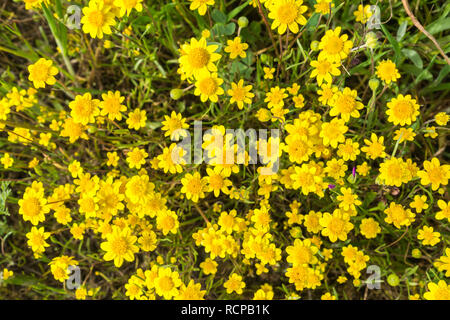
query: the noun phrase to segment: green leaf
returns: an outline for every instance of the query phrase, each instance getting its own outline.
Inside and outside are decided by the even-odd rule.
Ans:
[[[397,29],[397,34],[396,39],[397,41],[401,41],[404,36],[406,32],[406,29],[408,25],[408,21],[406,19],[399,27],[398,31]]]
[[[227,16],[223,13],[217,9],[214,9],[212,13],[212,19],[215,21],[213,22],[225,24],[227,21]]]
[[[443,67],[438,76],[435,80],[434,83],[436,85],[441,83],[442,81],[450,71],[450,65],[447,65]]]
[[[430,34],[434,34],[450,29],[450,16],[449,18],[441,19],[439,19],[428,26],[427,25],[426,29]]]
[[[401,52],[413,62],[415,66],[421,69],[423,68],[423,62],[420,56],[415,50],[409,49],[402,49]]]
[[[231,35],[235,32],[236,28],[236,24],[231,22],[232,23],[230,23],[226,25],[225,26],[225,34],[227,35]]]
[[[248,5],[251,1],[252,0],[248,0],[248,1],[232,10],[228,15],[228,20],[226,21],[230,21],[231,20],[241,12],[244,8],[248,6]]]
[[[383,32],[386,36],[389,42],[392,46],[395,53],[394,58],[394,63],[397,64],[398,64],[399,56],[400,58],[401,54],[399,43],[395,40],[383,24],[381,24],[381,28]]]

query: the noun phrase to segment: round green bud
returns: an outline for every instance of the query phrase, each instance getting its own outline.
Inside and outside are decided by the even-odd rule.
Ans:
[[[378,87],[380,82],[378,81],[380,80],[373,78],[375,79],[370,79],[369,82],[369,87],[370,87],[372,91],[376,91],[376,90]]]
[[[238,25],[240,28],[244,28],[248,26],[249,21],[248,20],[245,16],[241,16],[238,20]]]
[[[182,89],[172,89],[170,92],[170,96],[173,100],[177,100],[181,98],[182,97],[184,92],[183,91]]]
[[[395,287],[393,286],[398,286],[400,282],[400,280],[398,276],[394,273],[390,274],[387,278],[387,281],[389,285]]]
[[[416,248],[417,249],[413,249],[412,252],[413,259],[414,258],[418,259],[421,258],[422,254],[420,250]]]
[[[320,50],[319,49],[319,41],[315,41],[317,40],[313,41],[312,41],[310,46],[311,48],[311,50],[316,51]]]
[[[270,61],[270,59],[269,55],[265,54],[261,54],[260,57],[262,63],[268,65]]]

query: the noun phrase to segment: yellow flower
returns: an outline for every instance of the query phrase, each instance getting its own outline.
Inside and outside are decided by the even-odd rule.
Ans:
[[[349,88],[345,87],[343,91],[339,91],[335,93],[330,103],[331,107],[330,114],[332,116],[336,116],[340,115],[342,119],[346,122],[350,121],[350,117],[359,118],[360,114],[358,110],[362,109],[364,106],[362,103],[356,100],[357,96],[357,91]]]
[[[244,106],[244,102],[246,104],[250,104],[252,103],[252,99],[255,95],[251,92],[250,92],[252,89],[252,85],[250,85],[244,86],[244,81],[242,78],[237,84],[233,82],[231,84],[231,89],[227,90],[227,94],[231,96],[230,102],[231,104],[236,103],[239,109],[242,110]]]
[[[215,166],[213,169],[209,168],[206,169],[208,175],[207,180],[208,184],[207,188],[207,192],[214,192],[215,197],[218,197],[220,193],[221,192],[225,194],[229,194],[230,192],[231,191],[227,188],[232,185],[232,182],[226,178],[230,175],[226,175],[222,167]]]
[[[332,214],[325,212],[320,220],[320,224],[323,228],[321,232],[323,236],[327,236],[331,242],[336,242],[339,238],[339,240],[343,241],[347,240],[347,236],[349,232],[353,229],[353,224],[349,222],[350,218],[349,215],[344,213],[340,209],[336,209]]]
[[[356,170],[358,174],[362,176],[366,176],[369,172],[371,168],[368,166],[367,162],[363,162],[363,164],[359,165],[358,165]]]
[[[354,11],[353,14],[356,18],[356,20],[357,22],[366,23],[372,15],[371,7],[370,5],[366,5],[364,6],[360,4],[358,7],[358,10]]]
[[[432,282],[428,283],[428,289],[429,291],[424,294],[424,298],[427,300],[450,300],[450,285],[447,285],[445,281],[444,280],[440,280],[437,284]]]
[[[450,276],[450,248],[446,248],[445,251],[445,255],[441,256],[438,260],[435,261],[434,266],[441,272],[445,272],[445,276],[448,277]]]
[[[370,239],[376,238],[377,234],[381,232],[381,229],[377,221],[376,221],[372,218],[366,218],[361,221],[360,228],[360,232],[365,238]]]
[[[450,118],[449,114],[448,116],[445,112],[439,112],[439,113],[435,115],[435,120],[438,125],[442,126],[446,126]]]
[[[396,82],[400,77],[400,75],[397,69],[395,63],[388,59],[386,60],[381,61],[377,67],[377,69],[376,73],[379,78],[387,84],[389,84],[392,82]]]
[[[303,194],[307,195],[312,192],[313,193],[319,193],[322,188],[322,177],[316,173],[318,173],[318,168],[311,164],[302,164],[302,167],[295,166],[295,173],[291,174],[291,179],[294,181],[293,186],[294,189],[298,189],[300,188]]]
[[[288,97],[288,93],[285,93],[286,89],[277,86],[270,89],[270,92],[267,92],[266,95],[264,102],[268,102],[268,107],[270,108],[283,107],[284,105],[284,99]]]
[[[25,9],[30,10],[30,9],[39,8],[40,8],[43,1],[48,2],[48,0],[23,0],[23,1],[25,4]]]
[[[406,209],[401,205],[394,202],[391,202],[389,207],[383,211],[385,212],[387,216],[385,219],[386,222],[392,224],[397,228],[399,229],[403,226],[409,226],[414,221],[415,215],[410,209]]]
[[[111,26],[115,24],[115,17],[110,7],[105,5],[104,1],[100,0],[95,1],[89,1],[88,6],[82,9],[83,15],[84,15],[80,21],[83,25],[82,29],[84,33],[89,33],[92,38],[97,38],[102,39],[104,34],[112,34]]]
[[[317,0],[317,2],[314,6],[316,14],[317,13],[323,14],[328,14],[331,12],[331,8],[335,7],[334,6],[334,2],[333,4],[332,0]]]
[[[347,171],[348,167],[345,163],[343,159],[337,159],[333,158],[326,163],[325,171],[329,177],[331,177],[337,180],[340,178],[345,176],[345,172]]]
[[[218,45],[207,45],[206,39],[202,38],[199,40],[192,38],[190,42],[182,45],[180,50],[181,54],[179,59],[180,65],[180,69],[186,78],[189,78],[193,76],[198,79],[207,75],[211,72],[217,72],[217,66],[213,63],[221,58],[221,55],[214,52],[218,49]]]
[[[400,140],[399,143],[401,143],[405,141],[414,141],[414,137],[417,135],[414,133],[412,128],[404,128],[402,127],[394,132],[395,136],[394,135],[394,140]]]
[[[410,207],[415,209],[417,213],[421,213],[422,211],[427,209],[429,207],[427,203],[427,199],[426,195],[418,196],[420,195],[415,195],[414,197],[414,201],[410,203]]]
[[[157,225],[157,229],[162,231],[164,235],[166,235],[170,232],[174,234],[176,234],[178,230],[179,224],[178,217],[174,211],[169,210],[165,210],[157,214],[157,218],[156,221]]]
[[[175,300],[204,300],[204,296],[206,292],[206,290],[201,290],[201,284],[199,283],[195,284],[194,280],[191,279],[186,287],[183,283],[181,286],[179,290],[179,294],[175,297]]]
[[[125,260],[130,262],[134,260],[134,254],[138,252],[139,250],[135,244],[137,237],[131,234],[131,230],[127,227],[126,227],[121,230],[118,226],[113,226],[112,232],[106,235],[106,242],[102,242],[100,246],[102,250],[106,251],[104,258],[105,261],[109,261],[114,260],[114,265],[119,268],[123,263],[124,259]]]
[[[127,157],[126,159],[129,164],[129,167],[132,168],[140,169],[142,165],[144,165],[146,161],[145,159],[148,157],[148,153],[144,150],[143,150],[136,147],[127,153]]]
[[[240,37],[236,37],[232,40],[227,40],[227,45],[225,48],[225,52],[230,53],[230,58],[233,59],[237,58],[238,55],[242,58],[246,58],[246,52],[244,51],[248,49],[248,44],[246,43],[241,43],[241,39]]]
[[[10,157],[9,153],[5,153],[3,157],[0,160],[0,161],[3,165],[5,169],[7,169],[13,165],[14,161],[15,160],[11,157]]]
[[[263,67],[264,75],[264,79],[273,79],[273,73],[275,72],[275,68],[265,67]]]
[[[158,168],[162,169],[165,173],[169,172],[174,174],[175,173],[181,173],[183,170],[182,165],[186,165],[186,161],[183,157],[188,153],[181,146],[177,146],[177,143],[172,143],[169,148],[165,147],[163,150],[163,153],[157,156],[158,164]]]
[[[125,98],[121,96],[119,91],[113,92],[109,90],[107,94],[102,94],[102,100],[99,105],[101,109],[100,116],[108,116],[108,119],[112,121],[117,120],[119,121],[122,120],[122,116],[121,112],[125,112],[128,108],[126,106],[121,104]]]
[[[361,201],[359,200],[357,195],[353,194],[352,190],[349,188],[341,188],[340,193],[341,191],[342,195],[337,195],[337,199],[339,202],[339,207],[344,210],[346,211],[351,210],[355,210],[355,206],[357,206],[361,205]]]
[[[215,1],[216,0],[189,0],[191,3],[189,9],[193,11],[196,10],[198,10],[198,12],[201,16],[205,15],[205,14],[207,10],[207,6],[212,5],[214,5]]]
[[[142,1],[143,0],[114,0],[114,6],[115,6],[120,9],[119,16],[121,17],[125,15],[125,13],[128,17],[133,9],[134,9],[139,12],[141,12],[143,8]]]
[[[74,257],[68,256],[63,255],[63,256],[53,258],[51,262],[49,263],[51,270],[52,273],[54,277],[57,281],[63,282],[69,278],[70,273],[69,266],[74,266],[78,265],[78,261],[75,260]]]
[[[41,222],[45,221],[45,216],[50,210],[47,204],[47,201],[44,197],[43,191],[38,191],[31,188],[27,188],[24,194],[22,199],[18,201],[19,207],[19,215],[20,213],[25,221],[30,221],[34,226]]]
[[[217,262],[216,262],[210,258],[206,258],[205,261],[201,262],[200,265],[201,270],[202,268],[203,273],[207,275],[211,274],[215,274],[217,271],[217,266],[218,266]]]
[[[27,243],[34,253],[39,256],[39,255],[45,251],[45,247],[49,247],[50,246],[45,240],[50,237],[50,233],[44,231],[44,227],[38,228],[33,226],[30,232],[25,235],[28,239]]]
[[[289,246],[286,248],[286,252],[288,255],[286,259],[287,262],[292,264],[294,267],[303,265],[308,264],[315,264],[319,261],[315,255],[318,251],[317,247],[313,245],[309,239],[302,240],[298,239],[295,239],[293,246]]]
[[[189,128],[189,124],[186,123],[186,118],[185,120],[179,112],[178,114],[174,111],[173,110],[170,116],[165,115],[165,120],[161,122],[163,126],[161,129],[167,132],[165,132],[164,136],[170,136],[171,141],[177,141],[181,138],[179,137],[184,137],[188,134],[187,133],[185,129]]]
[[[145,110],[135,109],[135,110],[131,112],[128,114],[128,118],[126,121],[128,128],[136,130],[138,130],[141,128],[145,127],[147,118],[146,116],[146,112]]]
[[[170,299],[177,296],[179,293],[178,289],[182,283],[178,273],[179,272],[173,271],[169,268],[163,268],[159,268],[157,277],[154,280],[155,292],[160,296],[164,297],[164,299]]]
[[[83,173],[83,169],[81,166],[80,162],[76,160],[75,160],[71,162],[68,167],[68,170],[71,174],[74,179]]]
[[[327,30],[325,34],[321,39],[319,46],[320,51],[318,58],[320,60],[325,59],[331,62],[335,62],[337,63],[346,58],[349,52],[353,45],[352,41],[348,40],[348,35],[346,34],[340,35],[341,27],[337,27],[333,30]]]
[[[66,118],[64,122],[63,127],[60,133],[62,137],[68,137],[70,143],[74,143],[76,141],[80,138],[85,140],[89,140],[88,139],[87,133],[83,131],[87,128],[85,126],[81,124],[74,121],[73,118]]]
[[[436,213],[436,218],[437,220],[441,220],[445,218],[450,222],[450,202],[445,202],[444,200],[440,199],[439,199],[437,203],[438,207],[442,210]]]
[[[332,83],[332,76],[339,76],[341,73],[339,69],[338,70],[339,64],[337,63],[333,63],[327,60],[323,59],[318,59],[320,60],[311,61],[310,65],[314,68],[310,75],[310,78],[316,77],[318,85],[321,86],[324,80],[328,83]]]
[[[411,125],[411,123],[415,121],[420,112],[419,111],[419,106],[414,98],[413,100],[410,95],[402,96],[404,95],[400,94],[395,98],[391,99],[391,101],[387,103],[388,110],[385,112],[389,116],[388,121],[393,123],[394,125],[398,125],[402,126],[407,125]]]
[[[4,268],[2,273],[0,275],[2,275],[2,277],[0,279],[6,280],[13,276],[14,273],[6,268]]]
[[[336,296],[332,295],[330,294],[332,293],[327,292],[321,296],[321,300],[336,300]]]
[[[212,102],[218,102],[218,96],[224,94],[224,90],[219,86],[223,83],[223,79],[217,77],[217,73],[210,74],[205,74],[199,77],[195,84],[195,89],[194,94],[200,97],[201,102],[205,102],[209,99]]]
[[[405,162],[401,158],[397,158],[393,157],[384,161],[384,162],[380,164],[380,174],[379,178],[387,185],[400,187],[402,183],[408,182],[407,171]]]
[[[367,154],[369,158],[374,160],[379,157],[381,158],[385,158],[386,157],[384,142],[384,137],[382,136],[378,138],[375,133],[371,133],[371,140],[365,139],[364,140],[366,146],[362,147],[361,150]]]
[[[424,161],[423,165],[425,170],[420,170],[417,174],[421,179],[421,184],[425,186],[431,184],[432,190],[434,191],[438,189],[440,185],[446,186],[450,177],[450,165],[440,165],[439,159],[434,157],[431,161]]]
[[[305,25],[307,21],[303,14],[307,11],[307,7],[303,5],[303,0],[279,0],[277,1],[273,1],[269,7],[269,13],[268,17],[274,20],[272,23],[271,28],[274,29],[278,28],[278,32],[280,35],[285,33],[288,28],[291,32],[295,34],[299,32],[298,24]]]
[[[116,167],[118,165],[119,155],[118,157],[117,152],[108,152],[107,155],[108,160],[107,161],[106,165]]]
[[[45,84],[53,85],[57,82],[54,76],[58,74],[58,69],[53,66],[53,62],[51,60],[47,60],[41,57],[37,62],[27,67],[30,73],[28,79],[33,82],[34,88],[45,88]]]
[[[437,131],[436,133],[436,128],[433,126],[426,128],[423,130],[424,134],[425,132],[424,137],[429,137],[433,139],[437,137],[438,135]]]
[[[323,122],[321,128],[319,135],[323,140],[324,147],[325,146],[331,145],[331,147],[336,148],[338,144],[344,142],[345,138],[344,134],[348,131],[348,127],[345,124],[345,120],[337,118],[333,118],[330,122]]]
[[[436,244],[440,242],[440,233],[438,232],[434,232],[434,231],[433,227],[424,226],[421,230],[418,231],[418,236],[416,237],[420,240],[422,240],[422,244],[425,245],[435,246]]]
[[[157,239],[156,233],[150,230],[148,231],[144,231],[141,236],[140,238],[139,236],[138,242],[142,251],[148,252],[153,251],[156,249]]]
[[[246,284],[242,280],[242,276],[239,275],[235,273],[234,273],[230,275],[228,279],[224,284],[227,293],[230,294],[233,292],[235,292],[240,295],[243,293],[243,288],[245,288]]]
[[[77,95],[74,101],[69,102],[69,107],[71,110],[71,114],[73,121],[82,125],[86,125],[89,123],[95,123],[95,118],[100,112],[98,107],[101,102],[97,99],[92,99],[91,93],[86,93],[83,95]]]
[[[207,180],[205,177],[201,177],[199,172],[195,172],[193,175],[188,173],[181,179],[182,186],[181,192],[186,194],[186,198],[189,200],[190,199],[194,202],[198,202],[198,200],[205,197],[205,192],[207,188]]]
[[[346,161],[351,160],[353,161],[356,160],[356,156],[360,154],[359,145],[359,143],[351,141],[353,140],[351,139],[346,139],[345,143],[339,144],[338,148],[337,155],[343,158],[345,162]]]

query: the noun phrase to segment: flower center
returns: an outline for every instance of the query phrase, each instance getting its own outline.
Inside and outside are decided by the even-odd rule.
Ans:
[[[343,41],[337,36],[331,36],[328,40],[326,46],[325,45],[325,50],[329,52],[331,54],[337,54],[341,52],[343,48]]]
[[[407,101],[401,101],[397,102],[393,111],[394,112],[394,116],[401,119],[409,117],[411,113],[411,104]]]
[[[338,106],[341,111],[341,113],[350,113],[352,112],[354,108],[355,102],[354,98],[350,96],[342,94],[343,95],[340,95],[338,100],[337,103]]]
[[[333,234],[341,234],[344,228],[344,222],[342,219],[338,218],[332,218],[330,222],[328,227]]]
[[[210,55],[208,51],[206,49],[202,48],[195,48],[190,51],[190,52],[188,56],[188,60],[191,66],[195,69],[200,69],[206,66],[208,63],[210,59]]]
[[[36,80],[41,81],[45,81],[49,76],[49,68],[44,64],[38,64],[34,66],[33,72],[33,76]]]
[[[167,292],[171,291],[173,289],[174,285],[172,278],[167,276],[163,276],[165,277],[160,278],[158,282],[159,286],[160,287],[162,291]]]
[[[121,256],[125,255],[128,249],[128,245],[126,240],[122,238],[116,238],[118,239],[114,239],[111,244],[111,249],[116,255]]]
[[[215,174],[217,175],[214,175],[209,178],[209,182],[213,189],[221,189],[223,185],[223,179],[221,175]]]
[[[233,90],[233,98],[237,101],[243,101],[245,98],[245,92],[244,88],[237,87],[237,88]]]
[[[187,187],[190,193],[192,194],[196,194],[200,193],[202,188],[201,185],[201,180],[197,178],[195,178],[190,180],[188,185]]]
[[[294,22],[297,17],[298,13],[298,10],[296,6],[290,3],[286,3],[286,4],[280,6],[277,11],[278,19],[282,24],[288,24],[288,25]]]
[[[319,65],[317,66],[317,70],[320,75],[325,75],[330,72],[331,68],[331,63],[327,61],[321,61]]]
[[[199,83],[199,87],[201,91],[201,92],[209,96],[213,95],[216,91],[218,87],[216,80],[213,78],[209,77],[204,79]]]
[[[89,23],[98,28],[102,27],[104,22],[104,16],[101,10],[97,10],[90,13],[89,16],[88,21],[89,19]]]
[[[41,206],[39,200],[36,198],[31,198],[24,202],[24,210],[26,214],[26,215],[34,217],[35,216],[39,215],[39,214],[41,210]]]

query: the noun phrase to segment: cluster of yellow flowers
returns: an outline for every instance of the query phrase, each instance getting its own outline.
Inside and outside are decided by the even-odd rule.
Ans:
[[[435,154],[421,163],[403,151],[415,142],[416,137],[435,139],[442,132],[429,124],[433,122],[440,128],[446,126],[450,117],[444,112],[437,113],[432,120],[422,124],[419,97],[398,93],[397,83],[401,77],[395,63],[389,59],[379,61],[372,75],[376,83],[382,82],[386,103],[377,102],[377,85],[372,87],[373,98],[364,103],[359,89],[335,80],[346,74],[355,43],[341,26],[326,30],[320,39],[310,45],[308,86],[299,81],[284,83],[280,74],[283,62],[270,57],[263,62],[251,60],[258,72],[258,81],[238,73],[228,78],[228,66],[249,56],[253,49],[239,33],[228,40],[207,30],[180,45],[177,74],[188,86],[182,93],[192,93],[195,102],[226,110],[233,105],[247,114],[245,119],[260,127],[281,128],[282,135],[256,141],[260,166],[251,166],[249,152],[239,150],[237,143],[224,125],[228,119],[213,123],[211,130],[203,136],[201,148],[210,161],[205,165],[189,165],[186,150],[175,143],[188,135],[192,123],[179,112],[168,112],[160,122],[161,139],[151,149],[140,138],[148,128],[148,109],[130,107],[125,92],[120,90],[74,95],[65,108],[53,111],[38,107],[37,128],[10,125],[16,114],[36,108],[41,89],[55,85],[60,71],[53,61],[42,58],[28,66],[30,89],[12,88],[0,101],[0,128],[8,133],[8,142],[35,150],[39,147],[62,155],[64,161],[32,156],[26,166],[39,176],[41,162],[53,165],[61,172],[60,186],[52,186],[47,179],[33,181],[20,195],[18,212],[24,221],[31,223],[27,244],[36,258],[53,253],[49,239],[69,231],[74,241],[95,240],[99,242],[99,262],[120,268],[128,262],[136,261],[136,267],[124,286],[125,295],[132,299],[203,299],[211,292],[191,274],[195,271],[201,280],[223,278],[220,289],[228,294],[243,295],[257,299],[271,299],[277,296],[271,284],[265,283],[249,289],[247,278],[273,273],[289,286],[291,298],[305,290],[320,288],[328,276],[330,261],[343,259],[347,271],[333,271],[333,281],[343,285],[351,275],[355,288],[360,286],[362,272],[368,265],[371,244],[380,234],[393,233],[400,229],[406,232],[420,219],[415,237],[423,246],[436,247],[443,241],[439,221],[450,222],[450,204],[446,188],[450,175],[450,165],[442,163]],[[286,37],[286,43],[307,24],[310,9],[300,0],[254,0],[249,3],[270,21],[269,36]],[[117,19],[143,10],[143,0],[90,0],[83,10],[82,31],[100,39],[114,31]],[[177,238],[186,241],[184,231],[195,245],[195,267],[186,272],[169,249],[165,262],[159,249],[166,241],[182,252]],[[49,267],[55,281],[64,282],[69,278],[69,266],[81,266],[84,262],[74,256],[59,255],[50,260]],[[450,298],[450,286],[443,280],[429,283],[425,299]],[[438,271],[450,277],[450,248],[433,262]],[[215,0],[189,0],[190,9],[202,16],[215,4]],[[367,126],[376,107],[391,131]],[[354,15],[357,22],[366,23],[373,13],[370,6],[359,5]],[[313,8],[321,16],[330,14],[334,4],[331,0],[319,0]],[[6,170],[17,165],[13,153],[5,152],[0,162]],[[93,140],[101,160],[94,159],[81,143]],[[80,300],[93,295],[99,290],[88,289],[84,284],[75,293]],[[404,187],[408,196],[403,198],[384,197],[384,193]],[[376,192],[379,206],[364,202],[369,189]],[[24,0],[27,9],[38,9],[46,0]],[[184,220],[187,213],[200,214],[194,226]],[[158,256],[157,261],[140,260],[143,252]],[[73,146],[81,145],[76,152],[64,150],[65,144]],[[101,142],[104,136],[117,138],[117,143]],[[321,299],[337,299],[329,291]],[[228,264],[237,261],[233,268],[217,268]],[[5,268],[3,280],[13,274]],[[59,230],[51,218],[62,226]],[[130,141],[122,139],[124,132]]]

